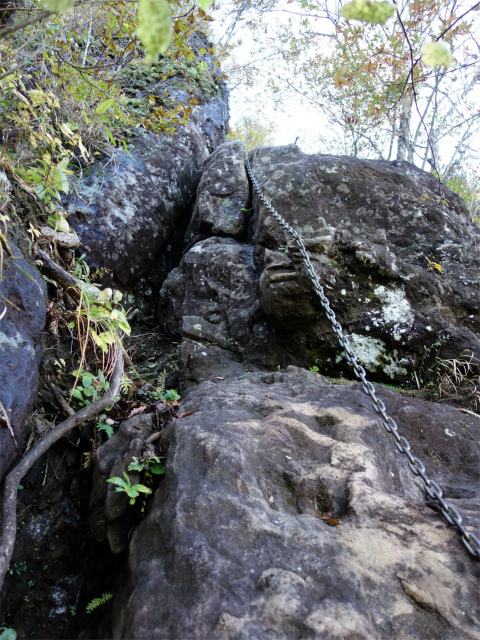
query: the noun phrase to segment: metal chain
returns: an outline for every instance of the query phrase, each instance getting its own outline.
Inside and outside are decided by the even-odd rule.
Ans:
[[[418,476],[422,479],[427,494],[440,506],[442,514],[448,523],[456,527],[468,552],[479,561],[480,559],[480,539],[472,533],[466,531],[462,524],[462,517],[454,506],[444,501],[442,490],[435,481],[431,480],[426,474],[425,466],[420,459],[412,455],[410,444],[406,438],[398,434],[398,427],[395,421],[387,414],[385,405],[381,399],[377,398],[374,386],[371,382],[367,381],[365,369],[358,363],[358,359],[343,331],[341,324],[339,323],[310,260],[305,246],[301,237],[274,208],[270,202],[265,196],[254,175],[248,157],[246,157],[246,166],[248,174],[259,197],[266,208],[289,234],[294,238],[299,249],[309,276],[322,305],[337,337],[346,354],[347,359],[353,366],[355,375],[363,383],[363,391],[371,398],[374,410],[380,415],[382,424],[386,431],[394,437],[396,446],[399,452],[407,457],[409,468],[413,475]]]

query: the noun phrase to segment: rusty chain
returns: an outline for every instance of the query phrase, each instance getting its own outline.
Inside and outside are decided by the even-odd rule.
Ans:
[[[406,438],[398,434],[398,427],[395,421],[387,414],[383,401],[376,396],[374,385],[366,379],[366,371],[359,363],[356,355],[343,331],[341,324],[339,323],[310,260],[304,243],[298,232],[278,213],[264,194],[254,174],[249,160],[246,155],[246,164],[247,172],[260,199],[266,208],[287,232],[294,238],[300,252],[308,274],[323,307],[335,333],[346,354],[347,359],[353,367],[355,375],[362,383],[364,393],[371,398],[374,410],[380,415],[382,424],[386,431],[394,437],[396,446],[399,452],[407,457],[409,468],[413,475],[418,476],[422,479],[427,494],[440,506],[441,512],[448,523],[456,527],[467,550],[475,559],[480,560],[480,540],[476,535],[467,531],[462,524],[462,517],[454,506],[446,502],[443,498],[443,493],[438,484],[427,476],[425,466],[420,459],[412,455],[410,444]]]

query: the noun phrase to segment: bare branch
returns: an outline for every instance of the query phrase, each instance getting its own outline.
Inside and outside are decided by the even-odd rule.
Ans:
[[[31,25],[42,21],[48,17],[57,13],[54,11],[46,10],[39,13],[32,15],[20,22],[10,25],[4,27],[0,29],[0,39],[4,39],[6,37]]]

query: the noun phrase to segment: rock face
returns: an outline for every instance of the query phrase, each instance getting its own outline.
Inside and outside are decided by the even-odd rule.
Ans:
[[[129,154],[122,150],[116,152],[114,162],[108,161],[92,168],[79,187],[79,198],[69,204],[69,221],[83,243],[89,265],[102,271],[105,283],[111,283],[134,293],[137,302],[143,294],[146,299],[159,287],[176,259],[176,254],[180,249],[204,162],[211,152],[224,141],[228,122],[228,110],[226,92],[221,82],[215,94],[209,96],[199,91],[194,96],[199,106],[186,125],[178,125],[172,137],[148,132],[139,133],[129,147]],[[158,86],[152,85],[149,92],[162,94],[168,89],[170,96],[178,105],[189,104],[190,95],[183,89],[177,89],[174,78]],[[199,46],[205,46],[205,40],[201,39]]]
[[[244,147],[243,143],[236,141],[226,143],[207,160],[198,190],[195,210],[186,237],[188,242],[194,242],[198,234],[225,236],[241,240],[246,236],[246,223],[249,199],[249,188],[244,159]]]
[[[160,315],[167,336],[181,342],[177,351],[183,418],[173,419],[154,440],[167,455],[166,475],[147,507],[147,514],[127,541],[133,522],[126,499],[105,486],[107,478],[122,473],[133,455],[140,455],[154,427],[148,416],[135,417],[98,451],[93,495],[92,533],[117,553],[129,545],[129,577],[114,599],[114,638],[325,639],[480,638],[480,565],[467,554],[458,535],[425,500],[423,485],[413,476],[383,428],[360,384],[340,385],[308,370],[314,364],[326,372],[348,371],[295,248],[250,188],[245,175],[242,144],[228,142],[215,151],[206,163],[179,266],[170,272],[160,292]],[[408,165],[304,154],[295,146],[279,148],[259,147],[250,155],[255,175],[276,208],[302,234],[315,267],[361,361],[378,378],[400,380],[409,374],[432,344],[442,345],[442,357],[456,357],[466,348],[479,353],[479,298],[480,231],[470,223],[462,202],[428,175]],[[443,489],[445,498],[462,513],[467,530],[478,533],[480,529],[479,460],[480,420],[450,407],[408,398],[386,389],[376,390],[429,474]]]
[[[326,293],[363,365],[380,381],[409,379],[430,348],[430,354],[455,359],[466,350],[480,354],[480,283],[476,275],[480,266],[480,230],[470,219],[460,198],[439,184],[432,176],[407,164],[303,154],[294,144],[286,147],[259,147],[250,154],[253,170],[267,197],[291,225],[301,233]],[[348,375],[348,365],[305,271],[297,248],[245,182],[244,149],[239,143],[225,143],[207,162],[199,190],[194,214],[186,239],[191,247],[176,270],[171,272],[161,292],[161,308],[169,331],[182,336],[183,315],[194,315],[213,324],[222,336],[219,346],[230,340],[228,349],[249,366],[273,367],[287,365],[318,366],[324,373]],[[242,315],[240,350],[234,346],[239,323],[230,324],[232,301]],[[244,274],[243,257],[249,253],[249,275]],[[240,296],[231,286],[243,287]]]
[[[306,370],[291,367],[282,372],[246,374],[230,381],[206,382],[191,392],[182,409],[193,414],[171,422],[163,433],[162,445],[168,448],[166,483],[156,493],[149,513],[132,535],[129,557],[130,578],[116,601],[114,638],[264,639],[331,638],[480,638],[480,565],[468,556],[456,533],[424,502],[421,488],[388,438],[359,385],[341,386]],[[463,513],[467,528],[480,529],[480,466],[474,452],[480,437],[480,420],[448,407],[407,399],[389,390],[379,392],[415,451],[426,460],[429,474],[445,489],[445,497]]]
[[[361,160],[347,157],[309,156],[292,146],[285,148],[259,148],[251,155],[253,170],[261,186],[276,208],[304,237],[327,293],[360,358],[369,369],[395,379],[412,370],[427,348],[438,342],[443,344],[442,357],[457,357],[466,349],[480,353],[480,282],[476,276],[480,263],[480,230],[471,220],[460,198],[439,184],[432,176],[408,164]],[[292,265],[270,270],[261,279],[262,305],[269,318],[301,352],[311,356],[320,367],[328,369],[340,364],[335,353],[335,340],[302,272],[297,252],[291,251]],[[274,249],[289,242],[282,229],[254,195],[255,243]]]
[[[7,414],[14,433],[17,445],[13,439],[7,425],[4,415],[0,407],[0,480],[4,476],[21,455],[24,435],[24,426],[38,389],[38,367],[43,349],[39,343],[39,335],[45,324],[45,313],[46,288],[44,282],[34,268],[27,262],[18,248],[10,242],[9,246],[15,257],[7,259],[4,253],[3,268],[3,277],[0,281],[0,315],[4,315],[0,321],[0,401]]]

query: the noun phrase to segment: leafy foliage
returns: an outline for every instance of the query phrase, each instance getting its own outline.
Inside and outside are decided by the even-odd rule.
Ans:
[[[146,477],[152,477],[152,474],[157,475],[161,475],[165,473],[165,465],[161,461],[159,457],[155,455],[151,455],[149,456],[144,456],[140,458],[134,457],[132,462],[129,464],[128,469],[130,471],[134,471],[141,472],[145,471]]]
[[[147,49],[147,60],[152,62],[156,60],[159,54],[166,51],[170,42],[172,25],[169,4],[164,0],[139,0],[139,25],[137,29],[137,35],[141,38]]]
[[[87,605],[86,610],[87,613],[90,613],[100,606],[104,604],[108,601],[113,597],[111,593],[104,593],[101,597],[97,598],[95,598]]]
[[[378,2],[371,0],[351,0],[353,1],[343,6],[340,10],[340,15],[347,19],[359,20],[371,23],[384,25],[387,20],[393,15],[395,10],[394,7],[385,1]]]
[[[142,484],[138,484],[132,485],[129,477],[127,473],[123,472],[124,479],[120,477],[113,477],[108,479],[107,482],[113,484],[117,485],[116,492],[125,492],[130,499],[130,504],[134,505],[137,497],[142,493],[147,494],[151,494],[151,489]]]
[[[273,139],[274,126],[266,121],[259,113],[251,116],[245,116],[239,120],[235,127],[231,127],[227,136],[228,140],[239,140],[244,141],[247,152],[257,146],[271,144]]]
[[[17,183],[34,195],[47,213],[63,217],[61,198],[70,191],[71,181],[99,156],[110,153],[119,142],[127,149],[125,138],[140,128],[148,128],[160,133],[172,134],[178,123],[186,123],[197,102],[194,96],[196,83],[210,82],[210,91],[216,88],[206,64],[196,58],[189,39],[192,33],[212,19],[199,7],[192,6],[178,18],[173,15],[176,8],[185,7],[180,0],[143,0],[136,2],[102,0],[78,4],[69,14],[52,14],[43,24],[25,28],[8,39],[0,39],[0,168],[10,173]],[[161,86],[162,81],[178,75],[183,78],[185,89],[191,96],[190,104],[180,106],[175,100],[177,87]],[[138,97],[131,95],[131,78],[136,75],[144,76],[147,92]],[[50,7],[56,11],[65,11],[74,4],[69,0],[52,0]],[[152,53],[149,38],[158,43],[163,32],[162,46]],[[152,69],[148,62],[161,51],[165,54]],[[142,24],[138,28],[147,43],[147,60],[145,46],[137,37],[139,15]],[[159,29],[159,19],[171,23],[167,31]]]
[[[422,62],[426,65],[434,67],[450,67],[453,62],[452,56],[447,46],[442,42],[431,41],[425,44],[422,49]]]
[[[0,640],[16,640],[17,636],[17,634],[15,630],[11,628],[5,628],[0,635]]]

